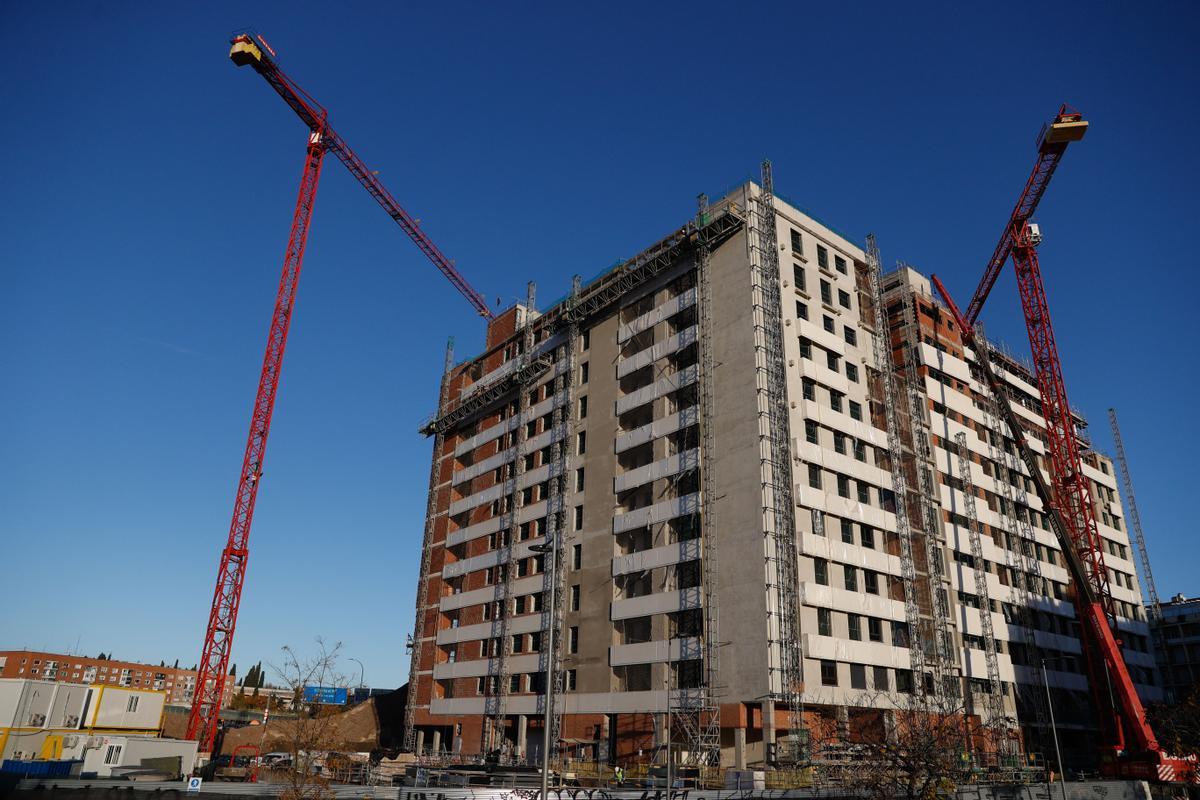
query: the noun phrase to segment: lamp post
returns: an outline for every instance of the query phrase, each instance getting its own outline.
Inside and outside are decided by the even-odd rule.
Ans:
[[[353,661],[359,665],[360,669],[360,680],[358,684],[359,688],[364,688],[364,682],[363,682],[365,671],[362,663],[359,659],[351,657],[349,660]]]
[[[1046,666],[1048,659],[1042,658],[1041,663],[1044,686],[1046,694],[1047,704],[1056,754],[1057,764],[1059,768],[1062,787],[1063,800],[1067,800],[1066,771],[1062,759],[1050,691],[1048,681],[1047,667]],[[1049,661],[1058,661],[1058,658],[1053,658]]]
[[[544,677],[543,740],[541,757],[540,800],[547,800],[548,796],[552,723],[552,709],[554,700],[555,644],[556,625],[555,610],[557,583],[555,572],[552,571],[547,609],[549,617],[546,634],[543,644],[547,653]],[[529,546],[530,551],[547,555],[544,566],[548,570],[557,570],[558,548],[558,536],[555,530],[553,542]]]

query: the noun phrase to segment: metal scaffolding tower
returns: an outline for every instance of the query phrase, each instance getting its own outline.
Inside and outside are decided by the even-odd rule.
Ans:
[[[956,446],[959,476],[968,526],[968,533],[973,561],[973,568],[985,659],[988,689],[984,704],[987,714],[980,716],[988,727],[1007,727],[1003,707],[1004,694],[999,671],[997,649],[992,620],[991,602],[987,584],[985,561],[975,500],[975,489],[970,466],[969,450],[965,432],[960,432],[954,437]],[[974,703],[974,693],[968,694]]]
[[[788,709],[791,752],[781,753],[782,759],[796,761],[802,732],[801,701],[803,682],[799,614],[796,537],[793,501],[789,419],[776,224],[771,163],[763,161],[761,193],[753,199],[748,245],[751,275],[760,456],[767,594],[769,687],[773,698],[784,703]]]
[[[1010,599],[1006,618],[1020,628],[1025,652],[1025,664],[1033,668],[1040,660],[1029,587],[1030,580],[1042,583],[1040,563],[1030,552],[1031,543],[1035,541],[1028,510],[1029,499],[1025,487],[1022,463],[1010,441],[1015,435],[1000,418],[997,399],[993,396],[986,381],[975,366],[971,374],[982,387],[981,405],[984,412],[989,458],[999,506],[997,515],[1001,523]],[[1013,684],[1019,711],[1022,706],[1033,710],[1038,731],[1044,737],[1048,727],[1044,692],[1034,683],[1018,681]],[[975,323],[974,334],[977,347],[975,359],[991,358],[991,346],[985,338],[982,323]],[[1025,513],[1016,513],[1019,506],[1026,508]]]
[[[485,751],[498,751],[502,759],[508,758],[505,732],[507,721],[507,702],[510,692],[512,643],[508,631],[512,608],[512,591],[516,570],[514,554],[519,532],[524,489],[520,482],[525,470],[525,448],[528,437],[527,431],[529,400],[528,383],[516,382],[517,410],[514,432],[515,440],[513,459],[502,502],[508,505],[500,510],[507,515],[498,532],[500,539],[497,544],[501,552],[499,568],[502,573],[498,582],[494,605],[496,615],[491,630],[495,651],[492,655],[497,659],[495,684],[489,688],[485,703],[485,712],[489,722],[483,733]],[[518,374],[528,373],[526,368],[534,358],[534,331],[535,285],[530,281],[523,323],[522,351],[519,355]]]
[[[719,608],[717,586],[718,556],[715,544],[714,485],[710,465],[715,457],[714,432],[716,417],[713,391],[712,306],[709,244],[704,234],[700,233],[697,240],[696,265],[700,375],[699,379],[700,473],[701,578],[703,593],[704,626],[702,631],[703,675],[699,688],[680,691],[674,719],[685,735],[687,761],[699,767],[720,767],[720,719],[718,697],[719,663]],[[707,195],[699,195],[697,229],[702,232],[707,224],[708,200]]]
[[[445,434],[440,432],[435,435],[428,493],[426,523],[423,537],[422,554],[414,617],[414,631],[410,638],[411,648],[411,660],[408,687],[408,698],[405,708],[404,733],[404,750],[413,753],[416,747],[415,715],[417,691],[423,647],[424,618],[428,605],[428,572],[435,529],[436,505]],[[440,389],[438,414],[444,409],[448,395],[450,372],[453,365],[454,341],[451,337],[447,343],[444,366]]]
[[[567,314],[564,341],[559,345],[555,364],[565,364],[565,368],[558,368],[553,384],[552,432],[545,540],[547,557],[542,597],[549,599],[543,607],[543,627],[545,631],[539,669],[545,674],[549,665],[550,679],[542,694],[543,718],[550,721],[544,734],[543,746],[551,758],[557,758],[562,727],[562,703],[556,702],[566,688],[562,654],[562,624],[566,567],[565,550],[568,521],[567,497],[570,492],[570,462],[575,440],[576,410],[575,385],[580,334],[579,322]],[[569,303],[574,304],[579,296],[581,284],[579,276],[574,276]]]
[[[902,320],[900,331],[910,437],[909,443],[911,471],[905,473],[909,495],[905,503],[910,517],[909,524],[917,527],[921,534],[918,540],[923,554],[928,598],[921,595],[921,582],[916,583],[919,604],[923,605],[929,629],[923,632],[921,643],[926,649],[924,659],[932,680],[934,697],[946,701],[959,695],[959,681],[952,671],[960,655],[949,630],[950,609],[941,530],[940,494],[934,479],[935,472],[927,395],[919,369],[921,337],[915,294],[911,287],[901,286],[899,291]]]
[[[1133,530],[1139,555],[1143,588],[1150,605],[1153,621],[1162,620],[1161,605],[1153,578],[1148,551],[1134,493],[1132,481],[1115,409],[1109,408],[1108,413],[1119,464],[1121,470],[1126,502],[1128,508],[1130,526]]]
[[[874,320],[873,353],[885,415],[892,487],[895,504],[896,527],[900,546],[906,621],[908,626],[911,667],[914,676],[913,689],[918,698],[925,700],[926,647],[923,638],[922,612],[918,601],[916,563],[913,546],[915,537],[906,501],[909,496],[908,482],[904,470],[900,406],[892,352],[890,328],[888,324],[882,281],[879,251],[874,235],[868,235],[867,242],[868,279],[874,306]]]

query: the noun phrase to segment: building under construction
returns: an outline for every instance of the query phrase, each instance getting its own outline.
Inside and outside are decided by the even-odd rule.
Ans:
[[[684,761],[731,766],[798,760],[815,746],[805,731],[832,730],[824,749],[863,712],[910,707],[915,700],[957,707],[1016,748],[1049,752],[1045,673],[1067,763],[1094,758],[1089,692],[1067,565],[1034,486],[969,347],[921,273],[904,265],[884,274],[873,242],[856,244],[773,193],[768,166],[760,182],[748,182],[711,204],[702,198],[693,221],[539,311],[535,295],[490,321],[484,353],[457,364],[449,352],[436,412],[422,429],[435,440],[418,591],[407,726],[410,748],[528,760],[543,749],[604,761]],[[1128,668],[1143,698],[1158,699],[1148,628],[1112,461],[1089,447],[1086,420],[1074,419]],[[1037,455],[1045,426],[1033,369],[999,348],[986,349]]]

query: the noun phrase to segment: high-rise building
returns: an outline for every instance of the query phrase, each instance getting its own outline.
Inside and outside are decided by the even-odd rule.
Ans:
[[[549,626],[554,618],[557,700],[551,722],[556,749],[592,758],[662,760],[667,739],[678,751],[719,750],[724,764],[743,765],[782,756],[776,732],[825,721],[846,731],[859,711],[906,706],[912,694],[957,698],[964,711],[993,726],[1021,726],[1028,749],[1042,749],[1044,660],[1058,723],[1085,734],[1093,724],[1067,573],[1040,502],[949,315],[933,300],[926,277],[906,266],[880,277],[870,252],[797,207],[749,182],[702,211],[694,221],[539,313],[532,302],[510,308],[490,324],[484,353],[447,368],[437,411],[423,429],[435,442],[413,647],[410,747],[534,756],[541,750]],[[1087,445],[1085,419],[1076,419],[1128,661],[1139,687],[1152,697],[1153,659],[1111,461]],[[1042,427],[1035,379],[1020,359],[995,348],[991,355],[1039,452]],[[1067,737],[1086,754],[1087,735]],[[558,541],[560,557],[543,552]]]
[[[1177,702],[1182,701],[1200,687],[1200,598],[1188,598],[1182,594],[1178,594],[1160,605],[1161,621],[1150,623],[1157,627],[1156,638],[1158,662],[1163,686],[1169,698]]]

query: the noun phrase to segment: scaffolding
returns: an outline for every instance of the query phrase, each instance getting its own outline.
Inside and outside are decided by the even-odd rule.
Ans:
[[[960,487],[964,500],[972,559],[988,686],[984,704],[986,714],[980,715],[985,725],[994,729],[1007,728],[1003,706],[1003,692],[999,670],[997,649],[991,614],[991,601],[986,579],[987,574],[975,501],[975,487],[971,473],[970,460],[966,434],[960,431],[954,438],[958,464]],[[968,693],[974,703],[974,692]]]
[[[924,660],[930,671],[934,698],[947,703],[959,695],[959,681],[953,670],[959,651],[954,645],[949,623],[950,611],[941,527],[940,496],[934,478],[936,466],[933,454],[927,394],[919,368],[922,338],[917,309],[916,294],[911,286],[900,284],[899,290],[902,319],[900,334],[910,436],[909,470],[906,476],[909,495],[905,504],[910,516],[910,526],[915,520],[921,534],[919,540],[923,553],[928,598],[919,598],[927,604],[927,629],[920,641],[926,649]],[[907,265],[899,264],[901,270],[908,269]]]
[[[982,400],[978,402],[984,413],[987,441],[993,481],[999,491],[998,510],[1007,570],[1010,602],[1007,607],[1006,620],[1019,626],[1024,644],[1026,665],[1034,665],[1040,658],[1029,588],[1030,576],[1040,584],[1043,580],[1039,560],[1030,557],[1030,543],[1035,541],[1027,511],[1024,515],[1017,513],[1018,504],[1029,507],[1020,460],[1008,440],[1016,437],[999,418],[998,400],[992,395],[982,375],[976,376],[977,366],[972,375],[982,386]],[[1048,724],[1044,694],[1034,683],[1014,681],[1014,692],[1018,701],[1018,715],[1022,706],[1033,709],[1039,734],[1045,739]],[[992,358],[993,348],[985,337],[982,324],[977,322],[973,331],[977,348],[975,359]]]
[[[720,767],[720,720],[718,696],[719,664],[719,604],[717,598],[718,558],[715,544],[714,485],[710,465],[715,457],[714,428],[716,417],[713,392],[712,313],[710,250],[707,238],[702,232],[697,242],[696,265],[698,315],[699,378],[700,476],[701,576],[704,620],[702,634],[703,677],[698,687],[680,694],[674,713],[675,721],[684,732],[687,756],[684,762],[704,768]],[[701,194],[698,199],[697,230],[705,231],[708,219],[708,197]]]
[[[508,505],[500,511],[506,515],[497,534],[500,539],[496,544],[500,552],[498,569],[501,573],[493,603],[494,616],[491,632],[493,652],[488,654],[496,659],[496,681],[486,689],[485,712],[488,722],[483,731],[485,752],[496,752],[503,761],[510,756],[505,734],[507,723],[507,703],[510,692],[512,643],[508,631],[512,608],[512,592],[516,570],[514,555],[519,533],[525,488],[521,484],[525,469],[525,449],[528,438],[528,414],[530,406],[528,384],[519,381],[516,385],[517,401],[514,454],[501,503]],[[527,373],[524,369],[534,358],[535,284],[529,282],[524,314],[521,351],[518,355],[519,363],[517,374]],[[489,663],[488,675],[493,672]]]
[[[770,161],[762,162],[761,191],[754,199],[747,242],[751,273],[757,399],[767,593],[769,689],[772,698],[785,704],[789,721],[789,738],[792,748],[780,753],[782,761],[799,759],[799,740],[803,733],[801,702],[803,683],[798,594],[797,549],[793,501],[789,417],[782,314],[772,171]]]
[[[566,364],[558,370],[553,383],[552,432],[545,539],[547,555],[542,596],[550,599],[543,607],[542,629],[546,631],[539,661],[539,669],[550,677],[543,689],[541,700],[543,716],[549,723],[544,734],[543,748],[548,748],[551,759],[558,758],[561,737],[563,704],[556,701],[566,689],[562,655],[562,626],[566,566],[564,557],[568,515],[567,496],[570,490],[570,461],[575,440],[576,404],[574,395],[580,327],[578,321],[568,321],[565,326],[564,340],[558,347],[557,364]],[[579,299],[580,277],[574,276],[569,304]]]
[[[896,527],[899,543],[905,613],[909,634],[910,666],[914,676],[913,689],[919,699],[925,700],[926,647],[923,638],[922,612],[918,601],[916,562],[914,551],[915,534],[911,526],[906,501],[909,496],[908,482],[903,467],[904,461],[900,409],[891,344],[891,336],[886,314],[886,305],[883,291],[879,251],[874,234],[867,237],[867,275],[874,306],[874,321],[873,352],[880,394],[884,408],[893,496],[895,500]]]
[[[423,652],[424,618],[427,607],[428,575],[435,529],[437,491],[439,486],[440,468],[445,438],[444,433],[439,431],[434,438],[433,455],[429,482],[425,530],[423,535],[421,563],[416,597],[413,633],[410,638],[411,648],[411,658],[404,726],[404,750],[411,753],[416,749],[415,713],[420,664]],[[438,413],[442,413],[447,401],[454,350],[454,341],[451,337],[447,343],[439,397]]]

